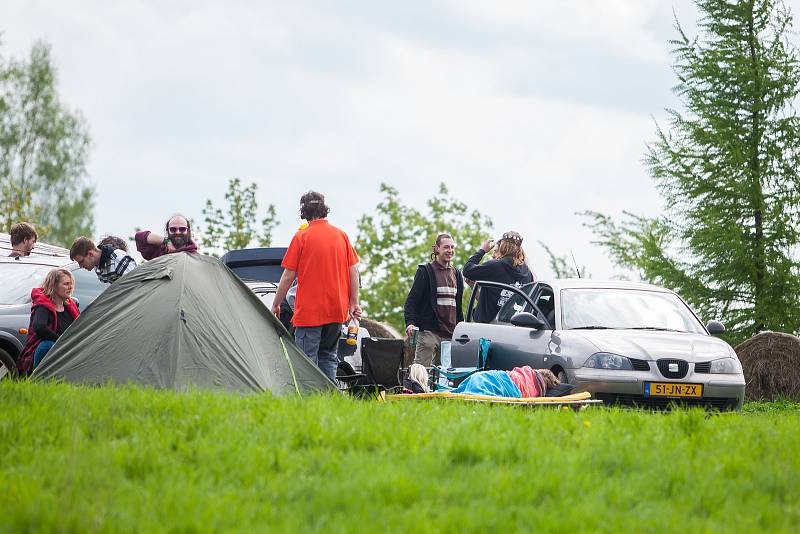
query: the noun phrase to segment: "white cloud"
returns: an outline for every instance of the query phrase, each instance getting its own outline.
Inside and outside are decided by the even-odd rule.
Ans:
[[[652,215],[658,212],[659,200],[640,162],[654,129],[650,117],[673,103],[666,40],[672,36],[670,6],[657,0],[536,2],[427,2],[334,4],[317,2],[95,2],[71,3],[19,0],[4,6],[4,54],[23,55],[39,37],[52,44],[63,98],[86,115],[96,145],[89,170],[98,190],[97,231],[129,235],[134,226],[158,227],[171,212],[181,210],[198,220],[206,198],[221,200],[229,177],[258,182],[261,203],[275,202],[282,224],[275,237],[286,242],[298,223],[297,205],[300,194],[311,188],[326,192],[333,207],[332,220],[354,235],[356,218],[376,204],[379,180],[397,186],[405,200],[420,206],[443,180],[455,195],[494,218],[498,231],[512,227],[524,233],[529,251],[536,239],[546,240],[560,254],[574,248],[577,259],[601,276],[615,272],[573,212],[588,209],[614,212],[629,209]],[[685,0],[679,0],[679,16],[694,16]]]

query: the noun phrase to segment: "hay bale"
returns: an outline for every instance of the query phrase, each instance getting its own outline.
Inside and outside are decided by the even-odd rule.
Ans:
[[[746,385],[746,397],[751,400],[774,400],[780,397],[786,397],[796,399],[800,398],[800,338],[790,334],[774,332],[762,332],[736,346],[735,350],[742,364]]]
[[[389,338],[396,339],[401,337],[399,333],[394,328],[389,325],[372,320],[363,316],[360,322],[360,326],[366,329],[371,337],[382,338]]]
[[[405,332],[402,336],[396,329],[389,325],[363,317],[360,322],[360,326],[364,327],[369,333],[370,337],[383,338],[390,338],[394,339],[405,338]],[[405,339],[404,367],[408,367],[413,362],[414,354],[414,350],[410,345],[410,339]]]

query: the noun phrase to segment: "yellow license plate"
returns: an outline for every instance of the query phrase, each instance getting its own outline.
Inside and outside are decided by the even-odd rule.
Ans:
[[[665,383],[657,383],[647,382],[644,386],[644,396],[651,396],[684,397],[702,397],[702,384]]]

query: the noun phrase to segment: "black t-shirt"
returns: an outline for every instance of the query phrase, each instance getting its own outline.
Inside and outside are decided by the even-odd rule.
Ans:
[[[52,312],[43,306],[37,306],[34,310],[33,316],[32,329],[40,339],[45,340],[56,341],[60,336],[72,323],[74,319],[66,308],[62,311],[57,313],[57,323],[55,332],[50,328],[49,324]]]

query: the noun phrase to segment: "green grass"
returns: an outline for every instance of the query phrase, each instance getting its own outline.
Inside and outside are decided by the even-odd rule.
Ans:
[[[565,532],[606,531],[795,531],[800,523],[800,406],[796,403],[751,403],[739,414],[708,415],[697,410],[664,414],[592,408],[581,412],[461,403],[452,401],[379,403],[329,396],[304,399],[197,392],[180,394],[135,388],[79,388],[60,384],[12,383],[0,382],[0,499],[0,531],[145,532],[278,531]]]

